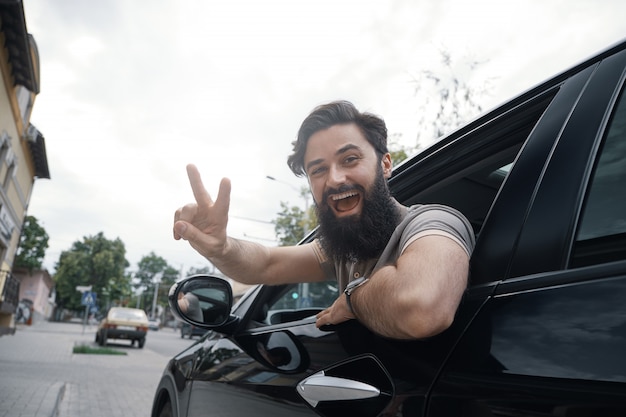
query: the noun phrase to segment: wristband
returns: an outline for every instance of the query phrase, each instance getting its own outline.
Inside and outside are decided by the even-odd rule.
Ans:
[[[367,282],[369,278],[363,277],[357,279],[352,281],[347,285],[345,290],[343,291],[346,296],[346,301],[348,308],[354,317],[356,318],[357,316],[353,308],[350,297],[354,290]]]

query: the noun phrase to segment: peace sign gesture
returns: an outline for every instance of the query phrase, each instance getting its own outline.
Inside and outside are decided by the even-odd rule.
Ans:
[[[229,179],[225,178],[221,179],[218,195],[214,202],[204,186],[199,171],[195,165],[189,164],[187,168],[187,174],[196,202],[188,204],[176,210],[173,228],[174,239],[178,240],[182,239],[187,240],[194,249],[207,258],[218,256],[224,252],[227,238],[226,234],[230,201],[231,184]]]

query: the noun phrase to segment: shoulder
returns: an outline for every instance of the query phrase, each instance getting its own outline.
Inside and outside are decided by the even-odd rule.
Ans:
[[[446,235],[450,237],[462,246],[468,254],[471,254],[475,243],[475,238],[472,226],[465,216],[459,211],[451,207],[439,204],[425,204],[423,205],[415,205],[408,208],[406,217],[403,221],[404,228],[401,248],[404,249],[411,243],[417,239],[431,234]]]

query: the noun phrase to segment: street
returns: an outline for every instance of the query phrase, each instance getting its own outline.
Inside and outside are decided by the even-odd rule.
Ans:
[[[108,347],[125,352],[126,355],[73,354],[72,349],[77,344],[94,345],[96,325],[84,326],[74,323],[39,322],[29,326],[19,326],[15,334],[0,337],[0,417],[22,416],[26,417],[53,416],[57,415],[61,417],[149,416],[154,392],[164,368],[171,357],[196,341],[180,337],[180,330],[175,331],[169,328],[156,331],[149,331],[144,349],[140,349],[123,340],[112,340]]]
[[[188,346],[198,340],[198,336],[190,340],[189,337],[181,338],[179,328],[175,330],[171,328],[163,328],[157,331],[150,330],[146,338],[146,343],[143,350],[149,350],[169,358],[180,352]],[[120,340],[110,339],[108,342],[108,347],[126,351],[126,349],[139,350],[136,346],[131,347],[129,342],[125,340]],[[96,326],[92,326],[89,334],[95,335],[95,330]]]

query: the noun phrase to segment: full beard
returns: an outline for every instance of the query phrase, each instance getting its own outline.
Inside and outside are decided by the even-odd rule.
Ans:
[[[361,213],[347,217],[338,218],[327,204],[322,207],[316,203],[316,211],[319,223],[318,235],[321,246],[327,255],[332,257],[337,261],[346,261],[353,262],[379,257],[401,219],[400,212],[389,190],[381,169],[377,174],[375,181],[370,190],[365,190],[360,186],[342,187],[335,192],[349,191],[347,189],[356,189],[361,192],[364,199]],[[327,201],[326,195],[322,201]]]

